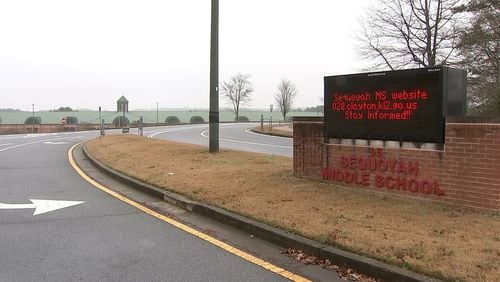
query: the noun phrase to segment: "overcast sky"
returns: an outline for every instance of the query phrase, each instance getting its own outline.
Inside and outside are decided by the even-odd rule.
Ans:
[[[76,108],[96,109],[102,105],[104,109],[115,110],[116,100],[123,94],[130,102],[130,109],[153,109],[159,103],[160,108],[209,108],[209,96],[210,0],[143,0],[139,1],[109,0],[60,1],[46,0],[0,0],[0,108],[17,108],[31,111],[31,104],[35,103],[35,110],[47,110],[65,106]],[[220,82],[239,72],[250,74],[255,90],[250,108],[270,108],[280,78],[288,78],[295,83],[299,92],[294,107],[306,107],[321,104],[320,98],[323,94],[323,76],[356,72],[366,65],[357,58],[354,34],[358,27],[359,20],[370,1],[366,0],[337,1],[326,0],[220,0]],[[226,104],[221,98],[220,106],[225,108]]]

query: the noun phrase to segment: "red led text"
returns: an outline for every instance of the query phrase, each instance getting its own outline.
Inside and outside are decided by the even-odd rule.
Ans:
[[[414,89],[408,90],[404,89],[388,93],[384,90],[377,90],[372,93],[368,92],[356,93],[332,93],[332,100],[331,109],[335,112],[343,113],[344,120],[410,120],[414,111],[419,109],[421,103],[428,99],[428,95],[427,91],[420,89]]]

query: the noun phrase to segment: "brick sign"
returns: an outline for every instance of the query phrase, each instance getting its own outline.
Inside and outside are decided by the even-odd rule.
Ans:
[[[362,185],[369,187],[383,188],[391,190],[397,190],[415,193],[432,194],[439,196],[446,194],[441,188],[438,180],[426,177],[421,177],[420,172],[419,161],[400,158],[393,158],[384,156],[384,151],[380,148],[370,148],[370,154],[366,156],[346,155],[340,155],[336,163],[336,167],[331,167],[323,168],[321,175],[323,180],[329,180],[341,183],[349,184]]]
[[[465,72],[443,67],[432,68],[333,76],[324,77],[325,122],[324,133],[325,138],[339,138],[406,141],[444,143],[444,127],[446,115],[463,115],[465,111]]]

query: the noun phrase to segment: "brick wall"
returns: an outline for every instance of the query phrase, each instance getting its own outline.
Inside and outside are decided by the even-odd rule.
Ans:
[[[321,118],[295,118],[294,123],[294,175],[318,179],[353,188],[360,188],[412,198],[427,200],[481,210],[500,211],[500,123],[447,123],[445,145],[442,150],[436,149],[408,148],[397,146],[389,146],[395,142],[358,142],[364,145],[323,143],[323,123]],[[409,147],[420,147],[411,143],[403,145]]]
[[[99,125],[91,124],[64,125],[58,124],[35,124],[33,128],[33,132],[38,133],[51,133],[60,132],[73,131],[94,130],[99,129]],[[32,125],[28,124],[0,124],[0,134],[27,134],[32,133]]]
[[[314,119],[310,120],[306,118],[299,119],[295,118],[293,125],[293,158],[294,174],[298,176],[320,176],[321,172],[321,161],[323,157],[323,151],[324,147],[322,143],[323,141],[323,121]]]

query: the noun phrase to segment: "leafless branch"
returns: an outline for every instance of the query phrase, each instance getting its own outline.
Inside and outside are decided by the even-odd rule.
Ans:
[[[229,104],[233,107],[233,111],[235,115],[235,120],[237,121],[239,117],[239,112],[240,106],[244,104],[248,104],[251,100],[251,95],[253,91],[252,83],[250,81],[250,75],[239,73],[229,79],[229,81],[222,82],[220,92],[223,96],[228,104]]]
[[[282,79],[278,85],[278,91],[275,95],[275,100],[277,104],[278,108],[282,113],[283,117],[283,120],[286,120],[286,115],[291,111],[293,103],[298,93],[295,85],[290,81],[286,79]]]
[[[429,67],[447,64],[448,60],[452,60],[456,55],[455,39],[457,35],[456,27],[457,23],[453,9],[460,4],[460,0],[378,0],[376,4],[368,11],[362,23],[358,37],[360,45],[359,54],[366,59],[374,60],[374,68],[387,67],[391,70],[419,66]]]

